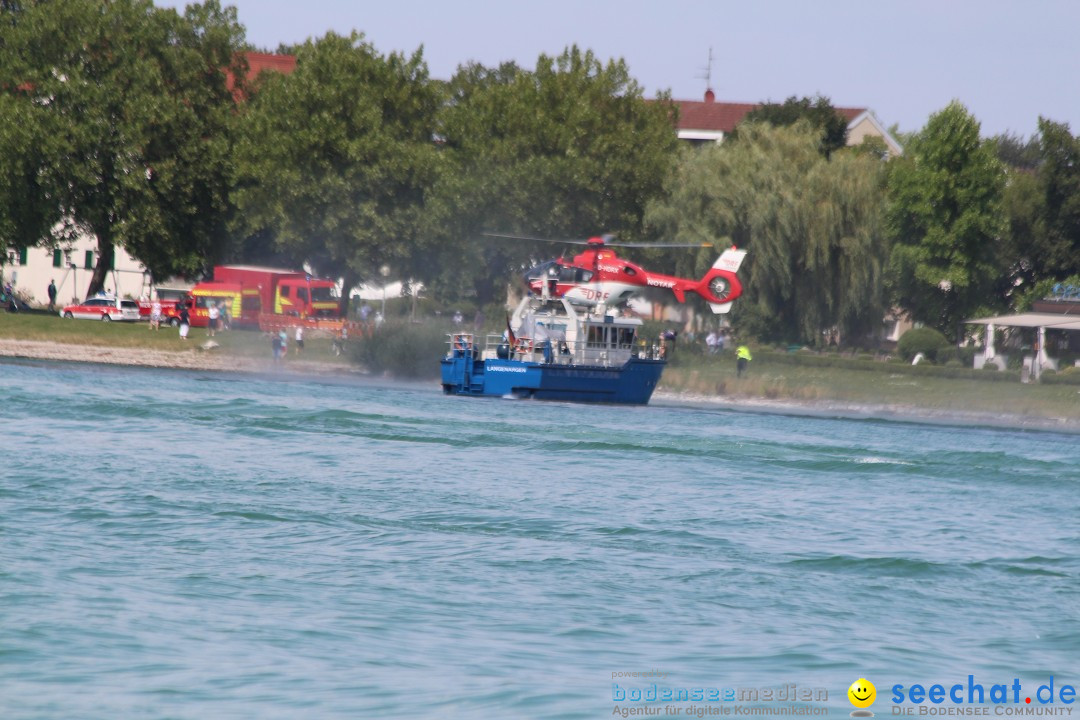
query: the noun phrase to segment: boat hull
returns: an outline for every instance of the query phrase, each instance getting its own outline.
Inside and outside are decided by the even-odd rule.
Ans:
[[[445,393],[459,395],[501,397],[507,396],[560,401],[625,404],[647,404],[667,363],[663,360],[632,358],[620,366],[578,365],[534,362],[508,359],[480,359],[468,353],[456,353],[441,360],[442,387]]]

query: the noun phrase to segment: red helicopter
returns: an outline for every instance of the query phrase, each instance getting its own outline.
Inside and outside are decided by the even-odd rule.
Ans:
[[[699,280],[681,278],[648,271],[636,264],[618,257],[611,247],[712,247],[707,244],[665,244],[615,243],[611,234],[583,240],[550,240],[528,236],[484,233],[492,237],[586,245],[587,249],[570,260],[561,257],[535,266],[526,272],[525,278],[531,292],[555,298],[565,298],[573,304],[584,306],[606,305],[615,306],[624,303],[640,289],[649,287],[669,289],[680,303],[684,302],[687,291],[696,293],[707,301],[714,313],[727,313],[734,301],[742,294],[742,287],[736,274],[747,252],[733,247],[724,251],[703,278]]]

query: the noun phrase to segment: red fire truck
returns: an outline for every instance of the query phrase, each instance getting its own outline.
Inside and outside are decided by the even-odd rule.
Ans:
[[[312,320],[341,321],[340,304],[336,292],[336,284],[329,280],[314,278],[303,272],[256,266],[228,265],[214,267],[213,280],[196,284],[191,290],[192,306],[190,312],[191,324],[196,327],[207,327],[209,307],[213,305],[224,306],[229,322],[238,326],[308,322]]]

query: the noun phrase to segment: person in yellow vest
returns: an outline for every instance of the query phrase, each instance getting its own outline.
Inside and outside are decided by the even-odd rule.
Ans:
[[[739,345],[736,351],[737,365],[737,377],[740,377],[746,369],[748,364],[752,359],[752,358],[749,348],[745,345]]]

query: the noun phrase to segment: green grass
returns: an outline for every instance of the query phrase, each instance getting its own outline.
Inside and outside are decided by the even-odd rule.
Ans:
[[[818,401],[870,405],[903,406],[941,412],[982,412],[1041,417],[1080,417],[1080,384],[1022,384],[1018,372],[999,373],[958,368],[928,367],[860,359],[828,358],[756,352],[748,370],[742,378],[736,378],[734,353],[728,352],[718,357],[698,356],[681,357],[665,370],[659,389],[670,392],[683,392],[715,397],[744,398],[763,398],[804,402]]]
[[[221,345],[214,353],[227,356],[264,358],[271,356],[270,337],[256,330],[238,329],[217,333],[213,338],[209,337],[206,328],[190,328],[188,341],[181,340],[177,328],[165,326],[156,331],[150,330],[147,322],[109,322],[62,318],[54,314],[32,313],[0,313],[0,339],[53,342],[65,344],[149,349],[182,352],[211,339]],[[305,350],[301,356],[293,356],[295,343],[291,332],[289,339],[290,358],[295,357],[348,365],[348,358],[334,356],[331,351],[332,339],[330,333],[307,330],[305,334]]]

